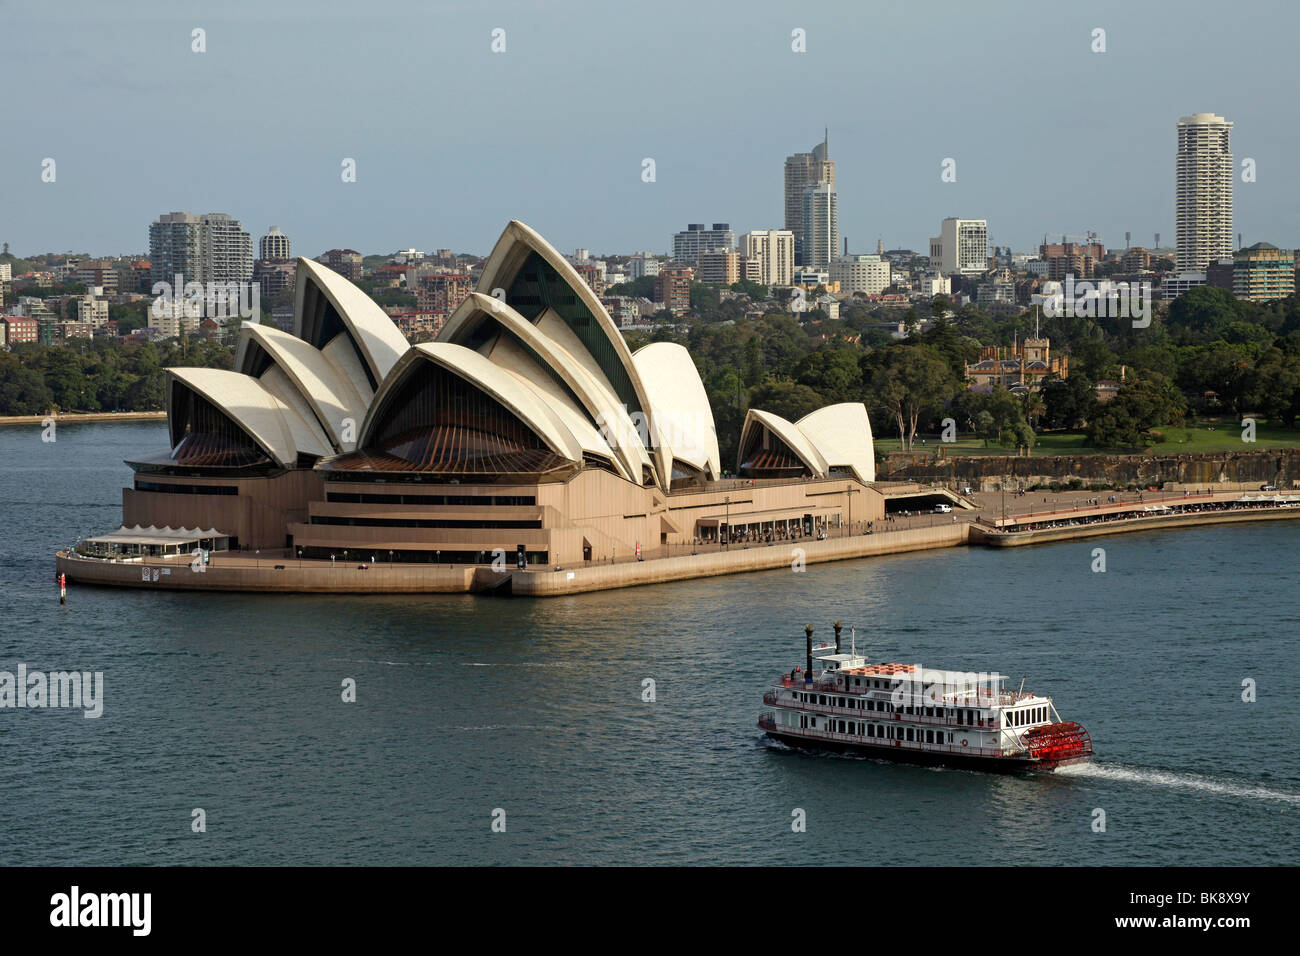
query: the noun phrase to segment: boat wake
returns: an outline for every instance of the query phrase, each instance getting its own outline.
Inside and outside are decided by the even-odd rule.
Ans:
[[[1056,776],[1198,791],[1241,799],[1267,800],[1300,806],[1300,794],[1292,793],[1189,774],[1164,771],[1149,770],[1090,762],[1061,767],[1054,772]]]

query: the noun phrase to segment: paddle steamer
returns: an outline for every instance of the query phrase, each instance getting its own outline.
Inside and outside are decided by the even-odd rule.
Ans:
[[[770,737],[795,748],[849,752],[902,761],[989,770],[1050,772],[1058,767],[1090,759],[1094,751],[1089,734],[1079,723],[1062,720],[1050,697],[1019,690],[1007,690],[1005,675],[928,669],[915,664],[871,663],[852,644],[846,654],[841,647],[842,624],[835,622],[835,644],[813,645],[813,626],[806,626],[806,661],[764,694],[764,703],[773,709],[761,714],[757,725]]]

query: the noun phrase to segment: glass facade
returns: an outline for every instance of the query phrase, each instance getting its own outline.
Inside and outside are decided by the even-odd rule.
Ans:
[[[304,291],[302,318],[302,338],[318,349],[322,349],[340,334],[345,336],[356,354],[372,391],[377,393],[379,385],[369,363],[364,359],[365,354],[359,347],[350,330],[328,298],[315,282],[308,279]]]
[[[171,461],[178,465],[196,468],[242,468],[273,464],[267,454],[231,419],[209,400],[177,382],[173,384],[172,400],[168,415],[172,442]]]
[[[644,411],[622,361],[609,337],[578,295],[538,253],[532,251],[508,287],[506,302],[534,324],[548,307],[557,313],[588,350],[629,412]]]
[[[738,471],[742,477],[757,478],[793,478],[810,476],[811,473],[800,457],[766,427],[759,426],[751,429],[741,453]]]
[[[495,399],[440,365],[421,361],[390,394],[377,418],[382,424],[364,450],[332,460],[328,468],[377,471],[408,471],[452,475],[531,475],[571,466],[565,459],[554,454],[527,425]]]

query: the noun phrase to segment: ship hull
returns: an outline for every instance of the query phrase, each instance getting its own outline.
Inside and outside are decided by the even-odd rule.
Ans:
[[[878,746],[807,738],[768,730],[765,735],[795,749],[818,752],[847,753],[917,765],[970,769],[1001,773],[1049,773],[1058,767],[1089,760],[1091,755],[1082,756],[1054,761],[1025,759],[1016,757],[966,756],[956,753],[944,753],[888,746]]]

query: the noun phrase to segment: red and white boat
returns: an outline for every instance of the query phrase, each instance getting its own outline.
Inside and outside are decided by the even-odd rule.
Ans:
[[[870,663],[851,645],[848,653],[841,652],[841,623],[835,622],[835,645],[813,645],[813,627],[806,627],[806,665],[795,669],[764,695],[764,703],[774,709],[762,713],[757,724],[768,736],[796,748],[850,752],[900,761],[999,771],[1051,771],[1058,767],[1091,759],[1094,752],[1089,734],[1079,723],[1061,720],[1050,697],[1006,689],[1006,675],[928,669],[915,664]]]

